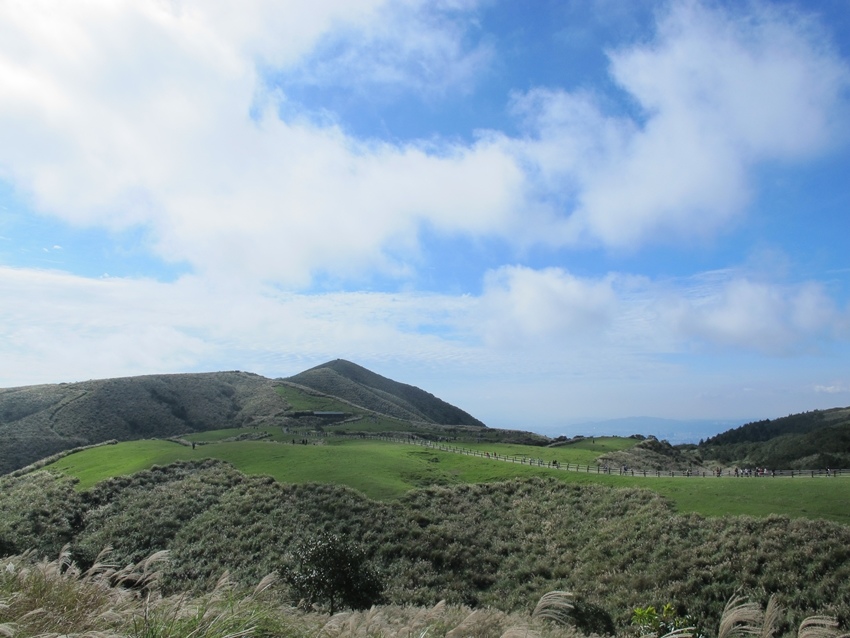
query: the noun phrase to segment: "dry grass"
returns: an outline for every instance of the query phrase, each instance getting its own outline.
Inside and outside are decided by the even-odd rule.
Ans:
[[[509,614],[493,609],[448,605],[443,601],[432,607],[383,606],[360,612],[344,612],[329,616],[317,613],[303,613],[283,603],[275,590],[276,574],[267,575],[253,590],[241,590],[225,572],[210,592],[200,595],[161,596],[157,588],[158,568],[168,557],[161,551],[136,564],[119,567],[109,563],[110,550],[104,550],[90,569],[83,571],[75,567],[66,548],[54,561],[36,561],[31,553],[0,559],[0,638],[119,638],[239,638],[243,637],[322,638],[579,638],[583,635],[572,625],[573,599],[569,592],[553,591],[542,597],[531,615]],[[780,625],[784,612],[772,598],[765,609],[740,597],[733,597],[727,604],[719,624],[716,638],[731,638],[749,635],[772,638]],[[850,634],[841,634],[837,621],[827,616],[811,616],[801,623],[796,638],[850,638]],[[691,636],[692,627],[667,635],[681,637]]]
[[[509,614],[493,609],[474,609],[464,606],[447,604],[443,600],[433,607],[423,608],[400,606],[383,606],[360,612],[343,612],[330,617],[321,630],[322,638],[565,638],[581,636],[572,626],[548,622],[554,618],[547,615],[527,616],[519,614]],[[563,592],[552,592],[544,602],[540,609],[555,609],[562,613]],[[559,622],[565,618],[561,615],[557,615]]]
[[[717,638],[728,638],[736,636],[756,635],[762,638],[772,638],[777,631],[784,615],[784,611],[777,601],[775,596],[771,596],[764,611],[757,603],[750,602],[736,595],[727,604],[720,621]],[[830,616],[816,615],[808,617],[801,622],[797,632],[797,638],[849,638],[850,634],[841,632],[837,621]]]
[[[574,609],[572,593],[563,591],[553,591],[542,596],[532,613],[532,618],[536,618],[550,620],[558,624],[569,624],[571,615]]]
[[[264,596],[276,579],[270,575],[247,595],[239,595],[226,573],[210,593],[200,596],[160,596],[157,587],[159,573],[156,568],[167,559],[167,552],[158,552],[138,563],[119,568],[107,562],[109,550],[102,552],[94,566],[83,573],[74,565],[66,548],[57,559],[50,561],[35,561],[30,553],[0,560],[0,635],[14,638],[63,636],[157,638],[235,638],[254,635],[259,626],[273,627],[276,633],[266,635],[282,635],[286,624],[268,616]]]

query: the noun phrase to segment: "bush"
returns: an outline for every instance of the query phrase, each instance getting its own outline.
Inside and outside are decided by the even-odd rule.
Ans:
[[[341,606],[359,610],[368,608],[380,601],[383,586],[376,572],[368,562],[362,549],[336,534],[325,533],[302,541],[295,547],[294,566],[288,570],[288,579],[296,594],[302,598],[306,604],[323,603],[328,605],[331,615]]]

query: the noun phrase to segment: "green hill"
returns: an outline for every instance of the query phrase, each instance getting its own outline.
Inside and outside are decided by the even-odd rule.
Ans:
[[[827,410],[819,410],[749,423],[710,438],[700,443],[698,450],[703,459],[742,466],[794,469],[850,468],[850,408],[835,408]]]
[[[321,427],[328,423],[324,418],[309,416],[316,411],[343,411],[348,417],[383,415],[406,421],[480,429],[485,428],[482,423],[465,412],[416,387],[392,381],[347,361],[337,360],[285,380],[275,380],[240,371],[190,374],[153,375],[71,383],[0,389],[0,474],[5,474],[62,451],[112,440],[122,441],[146,438],[164,438],[206,431],[251,426],[292,426],[296,417],[298,426]],[[546,443],[546,437],[527,435],[525,439]],[[394,427],[409,429],[409,422]],[[369,424],[361,423],[360,428],[368,429]],[[514,439],[523,438],[514,432]]]
[[[76,383],[20,387],[0,390],[0,474],[9,472],[60,451],[114,439],[121,440],[173,436],[187,433],[271,422],[288,407],[272,380],[244,372],[219,372],[198,374],[155,375],[90,381]]]
[[[285,380],[349,401],[376,412],[402,419],[449,425],[466,425],[484,427],[483,423],[466,412],[415,386],[397,382],[377,374],[349,361],[336,359],[298,374]]]

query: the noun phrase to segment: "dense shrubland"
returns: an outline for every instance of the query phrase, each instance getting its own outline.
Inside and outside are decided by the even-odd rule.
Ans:
[[[157,550],[170,549],[171,559],[162,569],[161,585],[166,596],[186,590],[208,591],[226,570],[238,585],[248,587],[271,572],[292,573],[294,548],[305,539],[329,533],[357,543],[382,579],[387,603],[431,607],[444,598],[448,604],[498,608],[506,612],[528,612],[541,595],[554,589],[574,592],[585,630],[627,626],[636,607],[672,603],[681,614],[705,621],[719,617],[726,603],[738,590],[764,605],[771,594],[790,611],[780,630],[785,633],[808,615],[824,612],[838,617],[845,627],[850,619],[850,528],[822,521],[735,517],[713,518],[675,514],[664,499],[646,490],[571,485],[540,479],[416,490],[394,503],[372,502],[351,489],[330,485],[284,485],[267,478],[245,476],[222,462],[180,463],[106,481],[86,492],[76,493],[70,481],[44,472],[0,481],[0,549],[8,555],[32,548],[40,555],[53,556],[69,541],[74,559],[85,569],[94,564],[102,547],[113,545],[112,562],[118,565],[137,562]],[[277,590],[284,597],[292,594],[283,583]]]

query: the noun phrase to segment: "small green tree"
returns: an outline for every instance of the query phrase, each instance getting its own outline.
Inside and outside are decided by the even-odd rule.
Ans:
[[[308,605],[316,603],[328,605],[331,615],[339,608],[365,609],[380,601],[383,585],[377,573],[360,547],[335,534],[323,533],[317,536],[305,539],[297,544],[292,556],[292,564],[287,579],[298,597]]]

